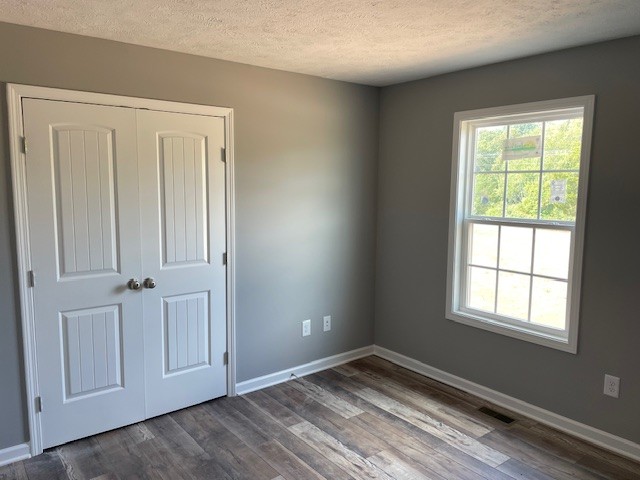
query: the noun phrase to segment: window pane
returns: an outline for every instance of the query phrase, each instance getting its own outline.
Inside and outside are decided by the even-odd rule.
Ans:
[[[506,213],[506,217],[515,218],[538,219],[538,213],[539,173],[529,173],[519,174],[513,173],[507,175]]]
[[[564,230],[536,229],[535,249],[534,258],[534,268],[533,273],[536,274],[568,279],[570,252],[571,232]]]
[[[472,224],[470,230],[470,236],[469,240],[470,244],[470,263],[477,265],[497,268],[498,232],[499,226]]]
[[[509,138],[512,139],[524,137],[529,137],[541,135],[542,127],[542,123],[525,123],[521,124],[511,125],[509,128]],[[539,155],[534,157],[515,159],[507,161],[507,168],[509,171],[530,170],[539,170],[541,159]]]
[[[502,158],[503,143],[506,138],[507,130],[507,126],[499,126],[495,127],[478,128],[476,131],[476,147],[474,171],[505,171],[505,163]]]
[[[553,220],[570,221],[575,222],[575,218],[577,205],[578,177],[578,173],[543,173],[542,183],[541,212],[540,218],[546,220]]]
[[[542,122],[532,122],[528,123],[514,124],[509,127],[509,138],[514,138],[541,135],[542,131]]]
[[[497,313],[526,321],[528,317],[529,295],[529,288],[530,276],[505,272],[499,272],[498,286]]]
[[[544,163],[543,165],[545,170],[578,170],[580,165],[581,143],[583,127],[583,118],[552,121],[546,122],[545,128],[544,151]]]
[[[504,269],[527,273],[531,273],[532,246],[533,238],[533,229],[524,227],[509,227],[501,226],[500,245],[500,259],[499,268]]]
[[[566,318],[567,283],[565,282],[533,277],[532,299],[531,322],[550,327],[560,329],[565,329]]]
[[[539,155],[538,157],[528,158],[513,159],[506,162],[508,171],[527,171],[531,170],[540,171],[540,166],[541,158]]]
[[[472,214],[482,216],[491,216],[502,217],[504,196],[504,174],[486,174],[480,173],[474,175],[475,179],[473,197]]]
[[[483,268],[469,267],[468,288],[468,307],[485,311],[494,312],[495,298],[496,271]]]

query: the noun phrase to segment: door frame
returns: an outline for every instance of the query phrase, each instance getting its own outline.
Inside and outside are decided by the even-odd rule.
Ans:
[[[235,200],[233,114],[232,108],[203,105],[52,88],[17,84],[7,84],[7,99],[9,119],[9,138],[15,224],[18,274],[27,408],[29,425],[29,443],[31,456],[42,454],[42,429],[35,399],[39,396],[33,292],[30,283],[31,260],[30,255],[31,247],[29,230],[26,179],[26,154],[24,150],[24,126],[22,106],[22,98],[29,98],[153,110],[177,113],[223,117],[225,122],[225,175],[227,267],[226,271],[227,307],[227,396],[236,396],[235,313]]]

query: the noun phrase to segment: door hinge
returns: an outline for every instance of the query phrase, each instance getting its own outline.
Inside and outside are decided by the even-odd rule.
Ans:
[[[27,153],[27,141],[25,136],[21,137],[21,143],[22,153]]]
[[[34,287],[35,285],[35,274],[33,270],[30,270],[28,273],[28,286],[30,287]]]
[[[223,357],[223,363],[224,365],[228,365],[228,352],[224,352]]]
[[[227,253],[225,253],[227,252],[223,253],[222,259],[223,261],[223,265],[227,265]]]
[[[35,399],[35,408],[37,413],[41,413],[43,409],[42,406],[42,398],[39,396],[38,395]]]
[[[221,148],[222,157],[221,160],[226,163],[226,148],[222,147],[224,148]]]

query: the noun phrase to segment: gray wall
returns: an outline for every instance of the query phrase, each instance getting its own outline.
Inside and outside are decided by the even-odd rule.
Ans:
[[[373,343],[373,297],[378,111],[378,89],[107,41],[0,23],[0,81],[232,107],[235,111],[237,231],[237,332],[238,380],[241,381]],[[0,316],[0,450],[27,440],[21,379],[19,320],[16,314],[13,227],[7,144],[6,106],[3,102],[0,129],[2,163],[0,177]],[[312,337],[301,338],[301,320],[312,318]],[[333,330],[328,333],[321,333],[322,314],[333,316]]]
[[[451,373],[560,414],[640,443],[638,408],[640,404],[640,365],[638,295],[640,291],[640,228],[637,215],[640,204],[640,158],[637,145],[640,132],[640,36],[450,74],[382,89],[381,96],[375,337],[376,344],[401,353]],[[453,113],[458,111],[588,94],[597,94],[589,190],[578,355],[569,354],[448,321],[444,318],[453,124]],[[621,395],[619,399],[602,396],[604,372],[621,377]]]

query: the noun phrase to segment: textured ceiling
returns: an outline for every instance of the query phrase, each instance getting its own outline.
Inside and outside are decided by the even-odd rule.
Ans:
[[[470,67],[598,41],[640,34],[640,0],[268,0],[0,0],[0,21],[15,23],[188,53],[261,66],[372,85],[386,85]]]

